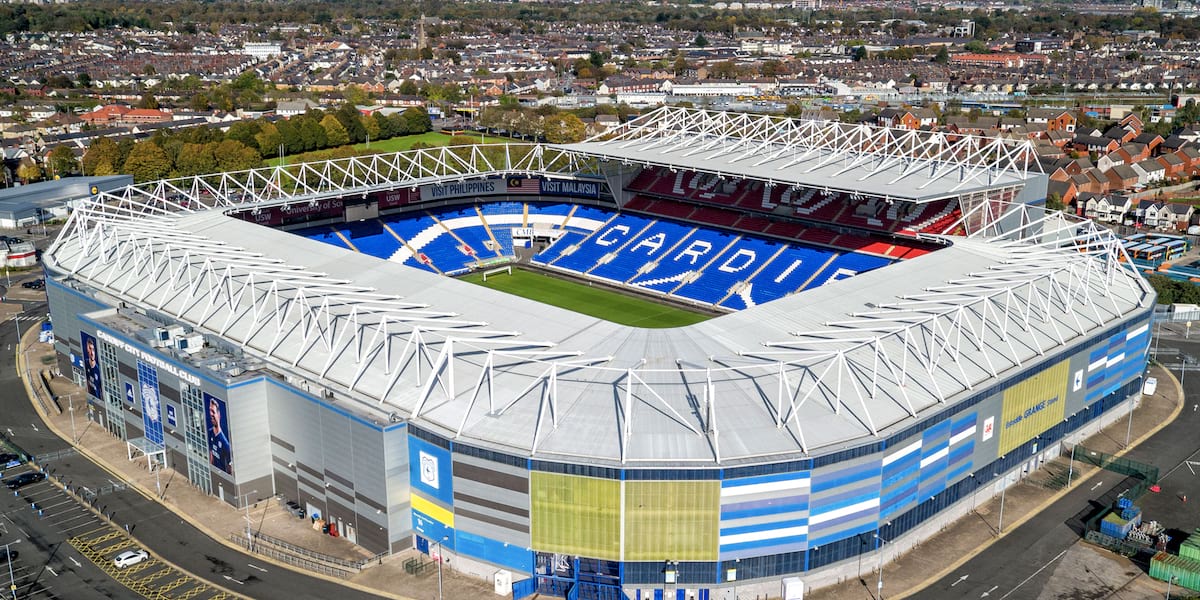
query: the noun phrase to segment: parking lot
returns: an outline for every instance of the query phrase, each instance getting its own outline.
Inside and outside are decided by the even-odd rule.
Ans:
[[[8,542],[18,555],[13,564],[12,585],[16,586],[18,597],[24,599],[126,598],[144,597],[156,600],[218,600],[234,597],[228,593],[183,572],[151,555],[141,562],[121,568],[114,564],[114,558],[124,551],[141,549],[131,532],[100,515],[118,516],[108,509],[107,500],[112,494],[123,492],[123,487],[115,486],[104,489],[77,487],[52,476],[14,489],[0,488],[3,495],[4,522],[0,524],[0,546]],[[28,474],[40,473],[25,463],[2,472],[6,483]],[[80,583],[90,588],[90,594],[81,594]],[[66,577],[74,573],[80,577]]]

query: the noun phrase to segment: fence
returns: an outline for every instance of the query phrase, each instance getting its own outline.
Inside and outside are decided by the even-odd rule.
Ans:
[[[1119,539],[1100,532],[1095,530],[1086,532],[1085,538],[1088,542],[1108,549],[1128,557],[1136,556],[1140,552],[1152,552],[1153,550],[1147,546]]]
[[[1150,487],[1158,482],[1159,476],[1159,469],[1155,466],[1084,447],[1080,445],[1075,448],[1073,455],[1076,460],[1116,473],[1129,476],[1138,482],[1126,492],[1122,495],[1135,503]]]
[[[369,564],[381,561],[389,553],[385,552],[370,557],[358,560],[349,560],[318,552],[292,544],[284,540],[256,531],[253,536],[256,544],[264,543],[299,556],[307,557],[328,564],[356,571],[360,571]]]
[[[278,560],[314,572],[342,579],[346,579],[354,575],[352,571],[336,568],[314,560],[308,560],[295,555],[257,542],[252,547],[244,536],[235,533],[230,535],[230,540],[254,553]]]

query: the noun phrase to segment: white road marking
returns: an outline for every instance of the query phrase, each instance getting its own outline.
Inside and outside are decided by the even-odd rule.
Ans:
[[[35,432],[39,432],[41,431],[37,428],[36,424],[31,423],[31,426]]]
[[[267,572],[267,569],[262,568],[253,564],[248,563],[247,565],[251,568],[255,569],[262,572]]]
[[[1091,491],[1095,491],[1095,490],[1103,485],[1103,484],[1102,480],[1101,482],[1097,482],[1093,487],[1092,485]]]
[[[47,572],[48,571],[53,575],[56,577],[59,575],[50,567],[48,565],[46,568]]]
[[[964,581],[968,579],[969,575],[970,574],[964,574],[958,579],[953,583],[952,583],[950,587],[953,587]]]
[[[982,593],[980,597],[982,598],[990,596],[991,592],[995,591],[999,586],[998,585],[994,585],[993,587],[986,591]]]
[[[1062,557],[1068,552],[1065,549],[1049,561],[1007,593],[998,600],[1003,600],[1013,594],[1018,589]]]
[[[82,566],[80,562],[76,560],[73,556],[68,556],[72,563],[74,563],[76,567],[80,567]]]
[[[229,581],[234,582],[240,585],[244,585],[244,582],[236,579],[227,575],[223,575],[224,578]]]

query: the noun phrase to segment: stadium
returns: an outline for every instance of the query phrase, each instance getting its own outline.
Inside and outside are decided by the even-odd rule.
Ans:
[[[238,507],[252,494],[298,501],[349,540],[375,553],[417,548],[524,597],[536,592],[574,598],[702,598],[738,585],[779,594],[781,582],[832,582],[860,556],[908,548],[1059,453],[1062,441],[1122,417],[1139,398],[1155,296],[1109,231],[1043,208],[1046,185],[1027,142],[663,107],[602,136],[574,144],[439,148],[157,182],[100,194],[75,213],[43,260],[61,367],[89,390],[89,417],[128,443],[131,457],[164,461],[197,487]]]

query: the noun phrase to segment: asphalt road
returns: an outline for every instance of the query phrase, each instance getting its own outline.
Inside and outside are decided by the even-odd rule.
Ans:
[[[198,577],[256,599],[312,600],[361,600],[379,598],[332,582],[264,563],[261,559],[235,551],[211,539],[159,504],[130,488],[102,495],[96,502],[120,524],[128,524],[135,540],[167,560]],[[34,410],[15,371],[16,328],[4,322],[0,330],[0,364],[0,429],[28,453],[41,456],[66,450],[68,454],[46,465],[48,470],[72,485],[97,489],[117,483],[112,475],[81,455],[69,453],[70,444],[53,434]],[[81,569],[77,576],[102,594],[96,598],[137,598],[141,597],[110,580],[103,585],[97,572]],[[32,512],[26,507],[14,514],[22,515],[31,537],[47,540],[38,544],[52,549],[56,533],[48,522],[27,519]],[[24,306],[29,314],[45,313],[45,301]],[[21,551],[20,563],[26,562],[25,551],[29,549],[31,565],[35,559],[31,540]],[[88,599],[94,596],[69,594],[60,597]],[[9,541],[15,536],[5,535],[0,540]],[[76,425],[82,427],[88,424],[84,421]],[[266,570],[254,569],[251,564]]]
[[[941,580],[921,591],[917,596],[923,599],[989,598],[999,600],[1035,597],[1053,575],[1055,565],[1080,538],[1080,519],[1092,509],[1092,501],[1105,498],[1111,499],[1128,487],[1122,475],[1102,471],[1030,520],[1006,534],[1003,540],[984,551]],[[1134,460],[1155,465],[1160,469],[1160,479],[1169,473],[1188,473],[1185,461],[1195,460],[1200,452],[1200,413],[1185,409],[1176,420],[1125,455]],[[1148,494],[1141,503],[1148,517],[1173,526],[1195,518],[1194,506],[1189,510],[1165,484],[1162,494]],[[1194,366],[1183,380],[1186,398],[1200,398],[1200,369]],[[1200,345],[1162,339],[1162,348],[1180,347],[1184,354],[1200,357]],[[1146,505],[1151,502],[1160,508],[1153,512]],[[1180,371],[1172,370],[1178,378]],[[1169,365],[1170,358],[1162,358]]]

